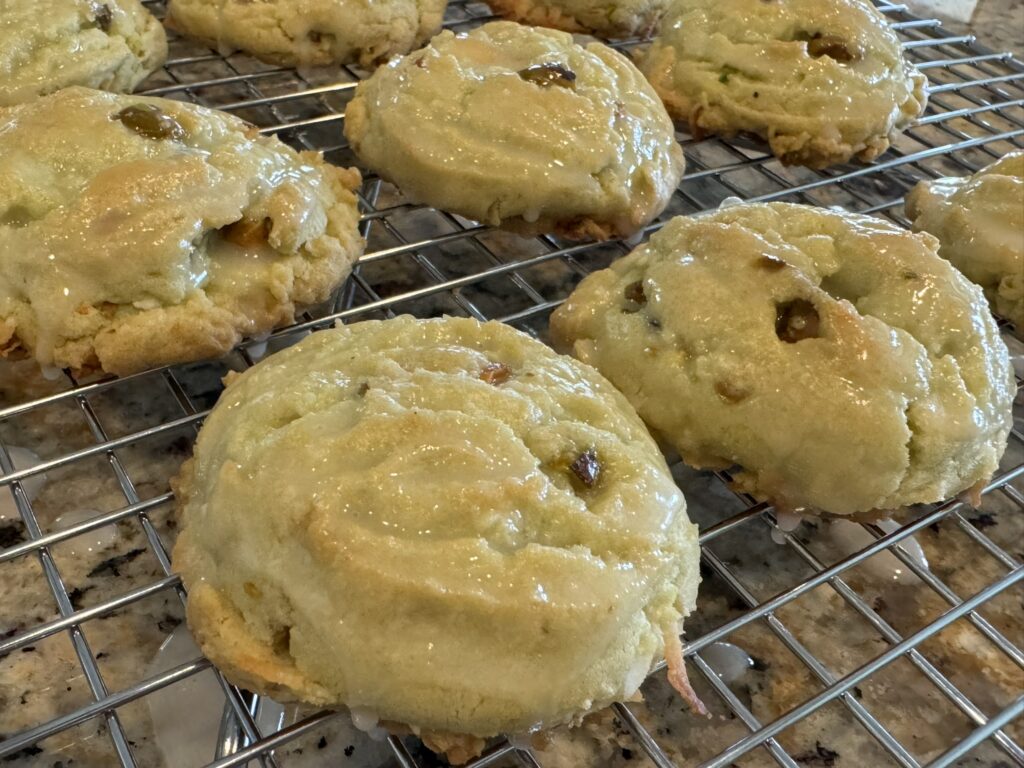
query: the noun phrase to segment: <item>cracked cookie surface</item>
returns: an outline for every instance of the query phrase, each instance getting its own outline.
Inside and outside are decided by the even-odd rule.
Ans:
[[[206,422],[176,488],[182,527],[173,558],[189,590],[188,621],[205,653],[235,682],[283,701],[297,699],[323,705],[343,704],[386,722],[412,725],[433,747],[446,750],[467,734],[481,738],[574,720],[593,707],[631,696],[672,638],[678,648],[678,622],[693,609],[699,576],[696,528],[687,520],[685,502],[655,444],[625,398],[595,371],[502,324],[455,318],[424,320],[402,317],[320,331],[232,379]]]
[[[1012,152],[967,178],[944,178],[920,182],[908,195],[906,201],[907,214],[916,230],[929,232],[940,240],[940,255],[949,260],[970,279],[982,287],[994,311],[1014,323],[1017,336],[1024,339],[1024,151]]]
[[[356,0],[169,0],[168,23],[170,27],[217,49],[241,50],[265,61],[290,66],[321,66],[350,63],[371,67],[393,55],[405,53],[419,46],[440,28],[448,0],[375,0],[371,2]]]
[[[77,85],[119,92],[131,91],[152,72],[163,64],[167,54],[167,43],[162,25],[136,0],[5,0],[0,6],[0,106],[24,102],[68,86]]]
[[[298,153],[234,116],[176,101],[118,95],[75,87],[29,103],[0,110],[0,355],[31,353],[42,365],[124,374],[159,365],[221,355],[246,336],[259,335],[293,321],[296,308],[322,302],[343,279],[362,250],[354,188],[359,184],[359,173],[327,165],[317,152]]]
[[[685,159],[663,105],[640,73],[624,56],[601,44],[577,45],[568,33],[494,21],[465,34],[440,33],[428,46],[384,67],[360,84],[346,111],[345,133],[358,157],[411,199],[485,223],[527,234],[554,233],[573,239],[601,239],[629,235],[651,221],[667,204],[682,175]]]
[[[659,34],[638,63],[676,119],[689,122],[693,133],[732,136],[745,131],[761,136],[784,163],[820,168],[854,159],[873,160],[925,110],[927,79],[905,59],[900,42],[883,15],[864,0],[679,0],[661,23]]]
[[[734,205],[707,216],[674,218],[646,244],[611,266],[586,278],[552,318],[552,338],[604,373],[627,396],[650,427],[672,444],[689,464],[700,467],[740,467],[738,486],[787,509],[809,508],[843,516],[942,500],[988,479],[999,463],[1012,421],[1013,379],[1007,352],[980,290],[937,255],[938,243],[929,235],[912,234],[884,221],[860,215],[787,204]]]

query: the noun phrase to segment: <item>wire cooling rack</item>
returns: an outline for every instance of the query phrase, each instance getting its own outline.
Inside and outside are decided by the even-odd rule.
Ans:
[[[398,191],[367,173],[361,194],[368,251],[337,298],[266,340],[247,342],[225,361],[167,368],[117,380],[42,380],[29,364],[7,363],[0,373],[0,483],[11,513],[0,522],[0,758],[21,765],[246,765],[397,765],[406,768],[440,765],[412,735],[379,742],[336,729],[348,716],[330,712],[288,712],[230,685],[193,649],[154,665],[178,630],[185,594],[167,558],[175,530],[168,484],[218,393],[223,373],[338,320],[445,313],[506,321],[543,338],[549,313],[584,275],[630,250],[628,244],[567,244],[553,237],[518,238],[403,200]],[[871,766],[1024,765],[1024,654],[1020,580],[1024,579],[1024,435],[1018,418],[1003,465],[975,511],[957,500],[920,508],[899,525],[809,524],[786,532],[768,506],[728,492],[729,476],[674,468],[701,529],[703,584],[697,614],[688,621],[686,655],[692,678],[715,716],[708,722],[683,713],[656,673],[643,687],[644,700],[615,705],[580,727],[528,743],[497,741],[473,765],[696,765]],[[1008,54],[985,50],[971,36],[948,35],[937,21],[912,17],[903,5],[883,5],[909,56],[930,78],[929,112],[876,163],[821,171],[783,167],[756,143],[681,136],[689,171],[663,217],[713,209],[726,197],[833,205],[884,216],[906,226],[901,198],[918,179],[969,174],[1024,142],[1024,68]],[[232,111],[299,148],[322,150],[333,163],[355,165],[341,131],[345,105],[363,71],[297,72],[202,48],[172,35],[171,59],[146,85],[146,92]],[[454,0],[444,26],[462,31],[491,18],[485,5]],[[195,681],[205,679],[214,709],[195,699]],[[174,710],[165,704],[180,692],[186,704]],[[188,760],[178,748],[192,743],[197,749]]]

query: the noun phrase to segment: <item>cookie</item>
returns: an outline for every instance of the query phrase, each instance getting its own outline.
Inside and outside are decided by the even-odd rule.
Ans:
[[[358,157],[382,177],[400,187],[406,198],[523,234],[554,233],[573,239],[623,237],[643,227],[665,208],[683,173],[684,161],[671,122],[657,96],[626,57],[599,43],[578,46],[567,33],[494,21],[465,34],[441,33],[425,48],[379,70],[360,84],[346,111],[345,134]]]
[[[124,374],[159,365],[218,356],[230,350],[244,335],[259,335],[293,321],[298,308],[324,301],[345,276],[362,249],[354,189],[359,183],[358,172],[328,166],[317,152],[298,153],[234,116],[175,101],[118,95],[74,87],[23,105],[0,109],[0,355],[31,353],[41,365]]]
[[[877,218],[796,204],[733,205],[707,216],[674,218],[646,244],[611,266],[586,278],[551,319],[552,338],[608,377],[627,396],[647,423],[695,467],[737,467],[737,487],[786,510],[806,509],[838,515],[863,515],[942,500],[986,481],[998,466],[1012,421],[1011,406],[1015,388],[1007,351],[980,290],[937,254],[938,242],[930,235],[915,235]]]
[[[131,91],[164,62],[167,54],[166,36],[160,23],[136,0],[4,0],[0,5],[0,107],[31,100],[64,87],[76,85],[121,92]]]
[[[289,66],[324,66],[334,64],[357,63],[365,67],[372,67],[391,56],[407,52],[421,45],[440,28],[448,0],[376,0],[372,3],[353,0],[170,0],[167,10],[167,22],[170,27],[219,50],[240,50],[267,62]]]
[[[925,110],[927,78],[906,61],[898,38],[882,14],[864,0],[678,0],[663,21],[659,34],[638,63],[675,118],[689,122],[693,134],[731,136],[745,131],[766,139],[772,152],[785,163],[821,168],[855,158],[866,162],[877,157]]]
[[[668,6],[668,0],[486,0],[493,11],[507,19],[525,24],[552,28],[575,33],[585,33],[608,37],[645,37],[651,34]]]
[[[693,609],[699,576],[697,535],[662,455],[627,401],[599,373],[505,325],[453,318],[419,320],[409,317],[369,321],[318,332],[232,379],[198,435],[194,456],[175,485],[182,528],[172,558],[189,591],[188,621],[203,651],[233,682],[279,700],[348,706],[362,722],[381,722],[393,732],[409,726],[434,748],[466,760],[490,736],[575,721],[588,710],[634,694],[655,661],[667,653],[673,681],[694,701],[681,664],[678,622]]]
[[[1013,323],[1018,336],[1024,339],[1024,150],[1010,153],[968,178],[943,178],[919,183],[906,197],[906,210],[915,230],[929,232],[941,242],[940,255],[949,260],[965,275],[983,288],[993,310]]]

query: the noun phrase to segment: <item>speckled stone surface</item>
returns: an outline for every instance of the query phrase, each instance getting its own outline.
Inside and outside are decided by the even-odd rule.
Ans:
[[[1018,0],[981,0],[969,27],[983,45],[998,51],[1011,51],[1019,58],[1024,59],[1024,4]]]
[[[182,624],[182,606],[173,590],[166,590],[83,624],[84,637],[110,692],[121,690],[199,655]],[[118,709],[118,717],[140,766],[172,768],[201,763],[213,757],[223,696],[210,670]],[[14,733],[85,705],[92,699],[67,632],[61,632],[0,658],[0,734]],[[75,609],[88,608],[164,576],[138,520],[132,519],[51,547],[52,557]],[[972,725],[910,662],[901,661],[872,676],[853,691],[857,700],[924,763],[970,732]],[[820,690],[822,685],[765,624],[758,621],[724,638],[751,656],[751,665],[722,671],[730,691],[762,724],[774,720]],[[691,715],[659,673],[651,676],[631,709],[680,766],[704,760],[746,734],[746,728],[691,666],[691,678],[713,715],[707,720]],[[778,611],[776,615],[837,679],[885,651],[891,644],[831,588],[823,585]],[[920,647],[924,656],[987,713],[993,714],[1009,704],[1021,685],[1020,670],[965,621],[960,621]],[[947,609],[949,604],[889,554],[880,554],[844,575],[844,581],[902,637],[913,633]],[[711,542],[710,550],[733,570],[756,600],[764,600],[807,578],[813,572],[791,547],[774,543],[769,526],[757,518]],[[66,528],[69,511],[84,519],[123,507],[125,498],[107,459],[97,456],[48,473],[32,505],[43,532]],[[779,742],[801,765],[851,767],[888,764],[848,709],[836,702],[781,733]],[[627,768],[642,752],[612,711],[606,709],[576,729],[560,729],[534,738],[531,746],[545,768]],[[916,535],[932,571],[962,597],[968,597],[1007,572],[950,519]],[[385,745],[354,729],[348,716],[340,716],[277,752],[281,766],[345,766],[377,768],[391,764]],[[180,407],[159,374],[148,375],[88,401],[110,438],[181,417]],[[7,638],[55,617],[58,613],[35,554],[0,564],[0,638]],[[63,401],[0,424],[3,443],[28,448],[44,459],[93,443],[81,410],[73,401]],[[7,760],[19,768],[103,768],[116,764],[107,722],[96,718],[43,741]],[[116,452],[142,500],[161,494],[190,450],[194,428],[186,427]],[[675,464],[674,472],[688,499],[691,516],[703,529],[742,510],[742,505],[716,478]],[[848,522],[803,522],[793,536],[827,566],[870,542],[863,530]],[[981,510],[965,512],[967,525],[983,531],[1017,558],[1024,558],[1024,518],[1001,495],[989,494]],[[686,622],[689,636],[699,636],[746,612],[747,605],[710,569],[704,573],[698,613]],[[57,391],[61,385],[43,381],[29,363],[0,365],[0,406]],[[212,364],[185,370],[178,378],[198,408],[214,402],[224,365]],[[984,608],[985,617],[1012,640],[1021,644],[1020,592],[1002,595]],[[303,710],[267,703],[258,717],[266,733],[299,720]],[[167,504],[148,515],[165,546],[172,545],[177,527]],[[988,742],[957,766],[1000,765],[1001,753]],[[26,535],[20,523],[8,515],[0,524],[4,547],[19,544]],[[1016,445],[1002,462],[1004,470],[1024,461],[1024,452]],[[742,765],[771,765],[768,754],[753,752]],[[1007,728],[1014,739],[1024,739],[1024,721]],[[1010,339],[1023,362],[1024,346]]]
[[[177,394],[161,374],[153,372],[90,396],[83,405],[70,398],[0,421],[0,440],[50,459],[96,444],[83,410],[86,404],[111,440],[184,416]],[[81,649],[92,656],[109,692],[121,691],[198,656],[182,621],[182,602],[168,589],[83,623]],[[117,709],[118,718],[139,766],[181,768],[212,760],[224,698],[211,669]],[[0,739],[70,712],[94,700],[69,633],[64,630],[0,658]],[[74,609],[87,609],[165,576],[141,521],[133,517],[51,547],[52,558]],[[910,661],[900,660],[853,689],[852,696],[924,764],[970,732],[973,724]],[[1019,560],[1024,559],[1024,517],[1003,495],[988,494],[980,511],[964,510],[966,528],[950,519],[916,535],[932,572],[964,599],[1007,572],[967,534],[979,529]],[[753,662],[721,673],[728,690],[762,725],[783,714],[824,687],[765,622],[755,622],[723,639],[746,652]],[[650,677],[631,709],[681,767],[709,758],[749,731],[691,664],[690,675],[713,715],[705,721],[688,713],[660,673]],[[826,585],[779,610],[778,619],[838,678],[891,647],[881,632]],[[1021,672],[967,621],[959,621],[921,646],[923,656],[991,717],[1024,688]],[[108,457],[98,454],[48,472],[32,505],[43,534],[125,507],[129,500]],[[849,708],[837,701],[778,735],[779,742],[802,766],[844,768],[893,765]],[[843,576],[844,582],[903,637],[921,628],[948,608],[948,603],[891,555],[880,553]],[[708,549],[731,568],[756,600],[762,601],[804,580],[813,572],[792,547],[775,544],[767,523],[757,517],[712,542]],[[574,730],[559,729],[531,740],[543,768],[628,768],[651,765],[613,712],[605,709]],[[384,768],[396,765],[384,744],[355,729],[347,715],[339,715],[276,752],[282,767]],[[0,563],[0,643],[59,616],[38,557],[32,554]],[[118,764],[106,720],[96,717],[3,759],[12,768],[107,768]],[[195,439],[194,427],[188,424],[115,450],[133,493],[143,500],[164,494]],[[546,251],[535,241],[489,231],[478,238],[488,251],[458,238],[429,252],[432,262],[452,278],[481,271],[499,260],[527,259]],[[742,510],[742,505],[715,478],[674,465],[695,521],[705,528]],[[990,48],[1021,50],[1024,4],[1017,0],[983,0],[972,28]],[[414,292],[432,278],[413,254],[362,264],[361,279],[384,298]],[[718,574],[705,571],[698,613],[686,623],[689,637],[700,636],[749,610]],[[865,545],[867,534],[844,523],[802,523],[793,536],[827,566]],[[420,209],[400,210],[371,234],[370,251],[449,233],[451,225]],[[32,363],[0,362],[0,407],[60,392],[68,382],[44,380]],[[458,295],[491,317],[516,312],[532,304],[500,277],[466,285]],[[239,360],[182,368],[177,378],[195,409],[211,407],[220,391],[220,377]],[[519,271],[543,299],[562,298],[578,276],[566,261],[550,260]],[[981,613],[1018,646],[1024,643],[1020,588],[992,600]],[[398,309],[422,316],[465,312],[450,292],[438,292],[403,301]],[[0,487],[0,548],[16,546],[28,538],[7,489]],[[307,711],[266,702],[256,716],[264,735],[298,721]],[[963,768],[1011,765],[1004,754],[988,741],[956,764]],[[164,548],[172,546],[176,529],[172,509],[165,503],[147,515]],[[716,179],[706,176],[687,187],[699,205],[716,205],[724,195]],[[688,153],[705,168],[736,161],[711,141]],[[591,249],[586,266],[597,269],[626,251],[620,243]],[[779,168],[778,179],[790,186],[818,178],[804,169]],[[886,178],[868,177],[863,188],[885,200],[896,194]],[[832,186],[817,191],[817,204],[848,204],[849,197]],[[440,763],[413,740],[407,742],[421,766],[433,768]],[[763,749],[738,760],[741,766],[776,765]],[[403,200],[385,184],[378,204],[400,206]],[[772,193],[767,177],[748,180],[752,194]],[[1003,461],[1004,470],[1024,461],[1019,445]],[[935,172],[962,173],[963,168],[936,158]],[[1019,744],[1024,738],[1024,720],[1007,728]],[[1024,346],[1007,337],[1022,365]],[[543,337],[542,318],[528,326]],[[992,160],[978,154],[971,161],[980,166]]]
[[[966,23],[943,18],[944,25],[951,31],[959,34],[969,32],[975,34],[982,45],[1000,52],[1009,51],[1024,60],[1024,3],[1019,0],[980,0],[970,22]],[[910,0],[908,4],[912,12],[933,15],[927,8],[915,8],[915,0]]]

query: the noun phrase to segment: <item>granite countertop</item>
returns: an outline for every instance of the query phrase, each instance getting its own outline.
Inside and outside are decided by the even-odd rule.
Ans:
[[[1009,51],[1024,60],[1024,4],[1018,0],[980,0],[970,22],[957,21],[939,16],[950,31],[959,34],[970,32],[977,36],[980,43],[996,51]],[[914,0],[910,0],[911,11],[917,12]],[[922,9],[921,14],[930,13]]]
[[[1024,58],[1024,4],[1018,0],[981,0],[969,27],[983,45],[998,51],[1009,50],[1019,58]]]
[[[167,590],[84,624],[84,636],[109,689],[115,692],[198,656],[174,591]],[[210,670],[117,710],[140,766],[178,768],[212,759],[224,698]],[[740,702],[762,723],[770,722],[821,690],[821,684],[764,624],[757,621],[702,652]],[[67,634],[61,632],[0,659],[0,735],[17,732],[89,703],[90,695]],[[927,761],[970,732],[972,724],[909,662],[901,660],[855,688],[855,698],[922,761]],[[138,522],[130,519],[52,547],[53,558],[76,609],[89,608],[163,576]],[[680,766],[706,759],[747,733],[746,728],[691,666],[691,679],[713,715],[705,720],[691,715],[660,674],[651,675],[631,709]],[[887,649],[890,644],[831,588],[822,585],[775,614],[837,679]],[[1019,688],[1020,670],[968,624],[961,620],[920,648],[936,667],[990,715],[1008,705]],[[882,553],[843,575],[844,581],[902,636],[913,633],[949,606],[889,553]],[[711,542],[710,549],[738,576],[757,600],[763,600],[807,578],[812,572],[791,547],[777,544],[765,522],[755,519]],[[99,460],[78,462],[35,483],[33,505],[44,533],[125,505],[124,498],[109,465]],[[642,750],[611,709],[590,716],[579,729],[557,729],[534,739],[530,745],[544,768],[623,768],[643,763]],[[886,764],[884,753],[843,706],[835,703],[783,732],[778,741],[801,765],[859,768]],[[971,595],[1006,572],[948,519],[915,535],[922,563],[963,597]],[[333,765],[372,768],[392,765],[386,746],[354,728],[348,716],[339,716],[277,752],[282,767]],[[19,768],[106,768],[117,763],[103,720],[93,719],[6,759]],[[44,459],[91,443],[78,408],[65,402],[9,420],[0,431],[5,444],[29,450]],[[0,564],[0,639],[57,616],[35,556]],[[177,403],[160,381],[145,377],[109,396],[93,398],[93,408],[111,437],[180,417]],[[117,452],[143,500],[160,494],[190,451],[194,430],[185,429]],[[691,517],[704,529],[741,511],[743,506],[715,477],[676,464],[672,468],[687,497]],[[869,535],[852,522],[804,522],[793,535],[828,565],[870,543]],[[747,605],[712,571],[704,571],[698,613],[687,621],[687,636],[698,637],[747,611]],[[1024,519],[1004,497],[990,493],[981,510],[966,512],[969,522],[1017,557],[1023,559]],[[0,365],[0,405],[55,391],[28,363]],[[215,400],[224,366],[210,365],[188,368],[180,380],[200,407]],[[1019,602],[1007,593],[988,604],[982,612],[996,628],[1015,639],[1021,636]],[[298,720],[306,711],[266,702],[257,719],[266,733]],[[0,507],[0,537],[6,547],[23,541],[24,533],[9,505]],[[176,531],[172,511],[165,505],[149,515],[166,546],[172,546]],[[987,742],[958,766],[1000,765],[1001,752]],[[1003,462],[1003,471],[1024,461],[1024,450],[1015,443]],[[1018,721],[1006,729],[1019,743],[1024,737],[1024,722]],[[742,765],[770,764],[767,755],[753,752]],[[1011,339],[1018,360],[1024,363],[1024,345]],[[427,752],[419,752],[422,766],[438,765]]]
[[[175,591],[167,589],[83,624],[83,636],[109,690],[117,692],[198,656]],[[178,768],[212,760],[224,697],[212,672],[208,671],[118,709],[119,719],[140,766]],[[708,648],[703,657],[759,722],[768,723],[821,690],[822,685],[763,622],[755,622]],[[93,699],[67,632],[61,632],[0,658],[0,739],[88,704]],[[52,557],[75,610],[87,609],[165,576],[138,519],[130,518],[53,546]],[[972,725],[910,661],[899,660],[854,689],[854,696],[924,764],[971,731]],[[691,678],[713,715],[707,721],[690,715],[659,673],[647,680],[631,710],[680,766],[707,759],[749,731],[691,665]],[[776,615],[838,678],[889,648],[888,641],[826,584],[782,608]],[[1020,670],[966,621],[959,621],[920,648],[934,665],[990,716],[1009,704],[1020,689]],[[106,457],[97,456],[65,466],[28,485],[41,529],[47,533],[126,506],[125,495]],[[801,766],[849,768],[890,764],[882,750],[847,708],[836,702],[779,734],[778,741]],[[842,577],[894,629],[905,637],[936,618],[949,605],[889,553],[882,553]],[[791,546],[776,544],[766,523],[757,518],[714,540],[709,549],[740,577],[757,600],[764,600],[807,578],[812,572]],[[620,768],[647,764],[641,749],[611,709],[590,716],[579,729],[557,729],[530,744],[543,768]],[[20,469],[36,456],[46,460],[95,443],[80,406],[69,398],[0,422],[0,440],[23,450],[14,457]],[[132,379],[91,397],[88,402],[111,439],[182,417],[176,395],[158,373]],[[1006,572],[950,519],[914,536],[924,564],[962,597],[970,596]],[[386,745],[355,729],[348,716],[338,716],[276,752],[283,768],[326,765],[377,768],[394,765]],[[59,615],[35,555],[0,563],[0,642]],[[118,764],[104,720],[97,717],[3,759],[12,768],[104,768]],[[117,450],[117,455],[141,500],[160,496],[190,453],[196,430],[188,426]],[[688,499],[691,516],[704,529],[744,508],[715,477],[675,464],[673,470]],[[988,494],[980,510],[964,512],[966,519],[1018,559],[1024,559],[1024,518],[1004,496]],[[1021,52],[1024,6],[1019,0],[983,0],[972,28],[986,46]],[[830,564],[868,544],[868,534],[851,522],[804,522],[793,535],[824,563]],[[698,637],[749,610],[719,576],[706,571],[697,614],[687,622],[688,637]],[[32,362],[0,362],[0,407],[59,392],[67,384],[42,378]],[[196,408],[214,403],[229,362],[183,367],[179,380]],[[981,611],[996,628],[1021,643],[1020,595],[1003,594]],[[364,275],[387,295],[422,283],[411,260],[386,263],[387,276],[372,275],[380,265],[368,264]],[[0,548],[14,546],[27,538],[8,491],[0,488]],[[306,710],[267,702],[256,717],[265,734],[298,720]],[[481,237],[498,253],[529,257],[530,242],[500,232]],[[177,531],[172,508],[165,503],[148,514],[164,545],[171,548]],[[1006,757],[988,741],[957,765],[998,767]],[[532,270],[530,280],[555,285],[565,281],[564,264],[554,260]],[[444,293],[405,308],[423,315],[452,310]],[[476,303],[489,314],[515,310],[477,285]],[[745,766],[775,764],[765,752],[752,752],[738,763]],[[1024,461],[1024,450],[1016,443],[1002,463],[1006,470]],[[1018,720],[1006,729],[1019,744],[1024,740],[1024,721]],[[1024,361],[1024,344],[1006,337],[1018,362]],[[427,752],[416,752],[422,766],[438,764]],[[608,246],[608,260],[620,253]]]

